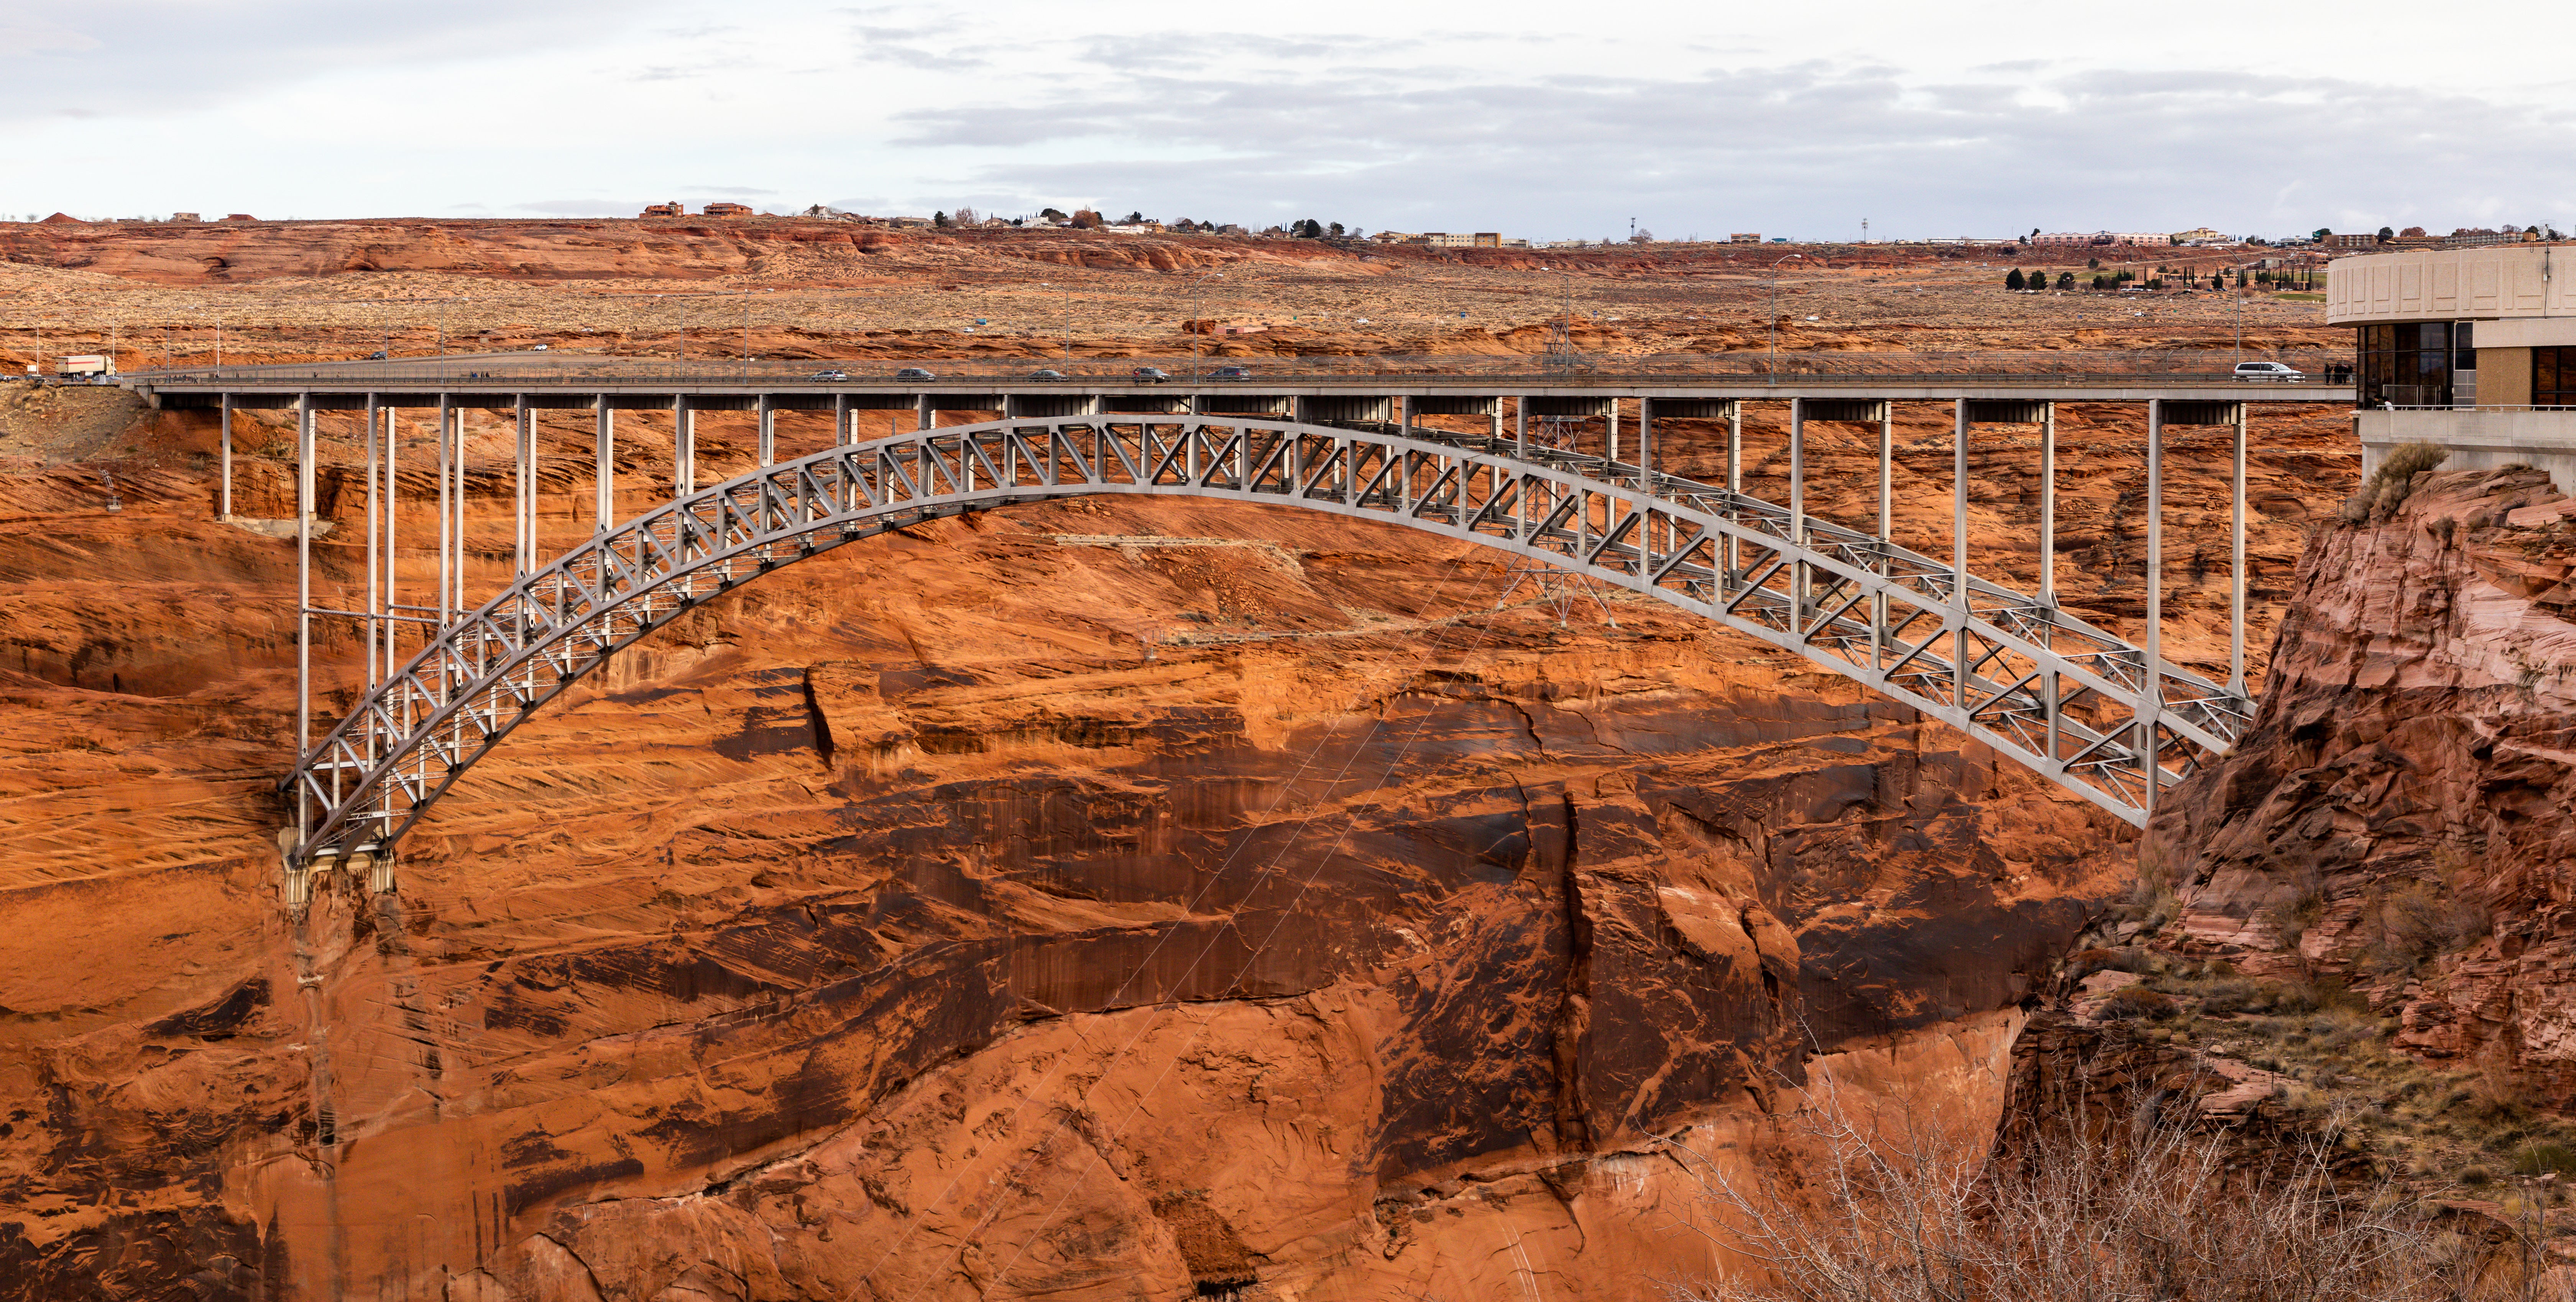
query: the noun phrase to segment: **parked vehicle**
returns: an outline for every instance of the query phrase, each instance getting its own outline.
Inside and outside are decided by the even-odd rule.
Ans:
[[[2240,381],[2259,382],[2303,382],[2306,377],[2303,373],[2283,363],[2263,361],[2251,361],[2237,363],[2234,369],[2234,378]]]
[[[1140,366],[1131,370],[1131,381],[1138,383],[1168,383],[1172,377],[1165,371],[1160,368],[1151,366]]]
[[[1068,379],[1062,371],[1050,368],[1042,368],[1031,373],[1028,378],[1033,381],[1050,382],[1060,382]]]
[[[898,370],[894,378],[899,382],[933,382],[938,378],[929,370],[917,367],[906,367]]]
[[[823,382],[847,382],[850,377],[845,371],[837,369],[827,369],[817,372],[810,378],[814,381]]]
[[[1244,380],[1252,378],[1252,373],[1248,367],[1237,365],[1230,365],[1217,368],[1210,373],[1210,378],[1217,380]]]
[[[389,360],[387,351],[383,350],[377,350],[370,354],[367,360],[378,361],[382,361]]]

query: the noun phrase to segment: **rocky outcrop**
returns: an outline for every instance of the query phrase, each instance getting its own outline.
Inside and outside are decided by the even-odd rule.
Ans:
[[[2259,724],[2230,757],[2183,789],[2151,830],[2150,856],[2178,882],[2194,935],[2261,951],[2251,962],[2302,968],[2357,984],[2380,1011],[2400,1014],[2399,1046],[2425,1058],[2493,1067],[2552,1107],[2576,1102],[2576,923],[2568,865],[2576,851],[2576,626],[2566,619],[2570,551],[2576,546],[2565,499],[2536,471],[2422,473],[2363,524],[2326,526],[2310,543],[2274,654]]]

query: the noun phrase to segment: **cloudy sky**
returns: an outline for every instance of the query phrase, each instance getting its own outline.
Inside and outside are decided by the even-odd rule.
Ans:
[[[786,212],[814,203],[889,215],[968,206],[1009,216],[1053,205],[1264,224],[1308,216],[1370,229],[1493,229],[1538,238],[1625,236],[1631,219],[1667,238],[1745,230],[1818,238],[1895,237],[2096,228],[2282,233],[2328,227],[2576,224],[2576,15],[2543,5],[2498,24],[2415,5],[2186,7],[2170,22],[2137,5],[1848,3],[1736,5],[1303,0],[1271,5],[1138,5],[1075,0],[727,5],[629,0],[383,5],[317,0],[104,0],[77,6],[0,0],[0,214],[157,215],[180,209],[270,217],[631,215],[646,201],[732,199]]]

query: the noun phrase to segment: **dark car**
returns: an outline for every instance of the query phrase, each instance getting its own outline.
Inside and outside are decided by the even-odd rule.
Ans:
[[[906,367],[897,371],[894,378],[900,382],[927,382],[934,381],[938,378],[927,369],[915,367]]]
[[[1170,381],[1171,376],[1161,368],[1150,366],[1140,366],[1131,370],[1131,380],[1137,383],[1165,383]]]
[[[845,371],[837,369],[826,369],[815,373],[810,377],[812,381],[825,382],[843,382],[848,381],[850,377]]]
[[[377,350],[369,355],[368,360],[374,360],[379,361],[388,360],[388,353],[384,350]]]
[[[1217,368],[1210,372],[1210,378],[1218,380],[1243,380],[1251,378],[1252,374],[1248,367],[1237,365],[1230,365]]]
[[[1063,372],[1050,368],[1042,368],[1031,373],[1028,378],[1033,381],[1054,382],[1060,382],[1066,380],[1067,376]]]

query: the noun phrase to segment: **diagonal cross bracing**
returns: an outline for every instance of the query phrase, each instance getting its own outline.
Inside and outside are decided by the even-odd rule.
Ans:
[[[2251,701],[2168,663],[2157,666],[2161,702],[2148,714],[2144,654],[2120,638],[1973,576],[1962,595],[1948,565],[1811,516],[1801,546],[1786,511],[1738,492],[1550,449],[1525,461],[1486,438],[1385,434],[1244,417],[1125,415],[1012,420],[918,431],[779,463],[655,508],[579,545],[458,620],[363,698],[285,781],[312,806],[289,867],[392,843],[509,732],[607,658],[705,599],[781,564],[941,514],[1096,493],[1138,493],[1282,503],[1464,539],[1636,591],[1795,653],[1944,722],[2133,823],[2143,823],[2150,784],[2171,784],[2195,754],[2222,754],[2252,722]],[[1809,579],[1801,600],[1784,583],[1802,565]],[[1742,568],[1729,569],[1727,541],[1745,550]]]

